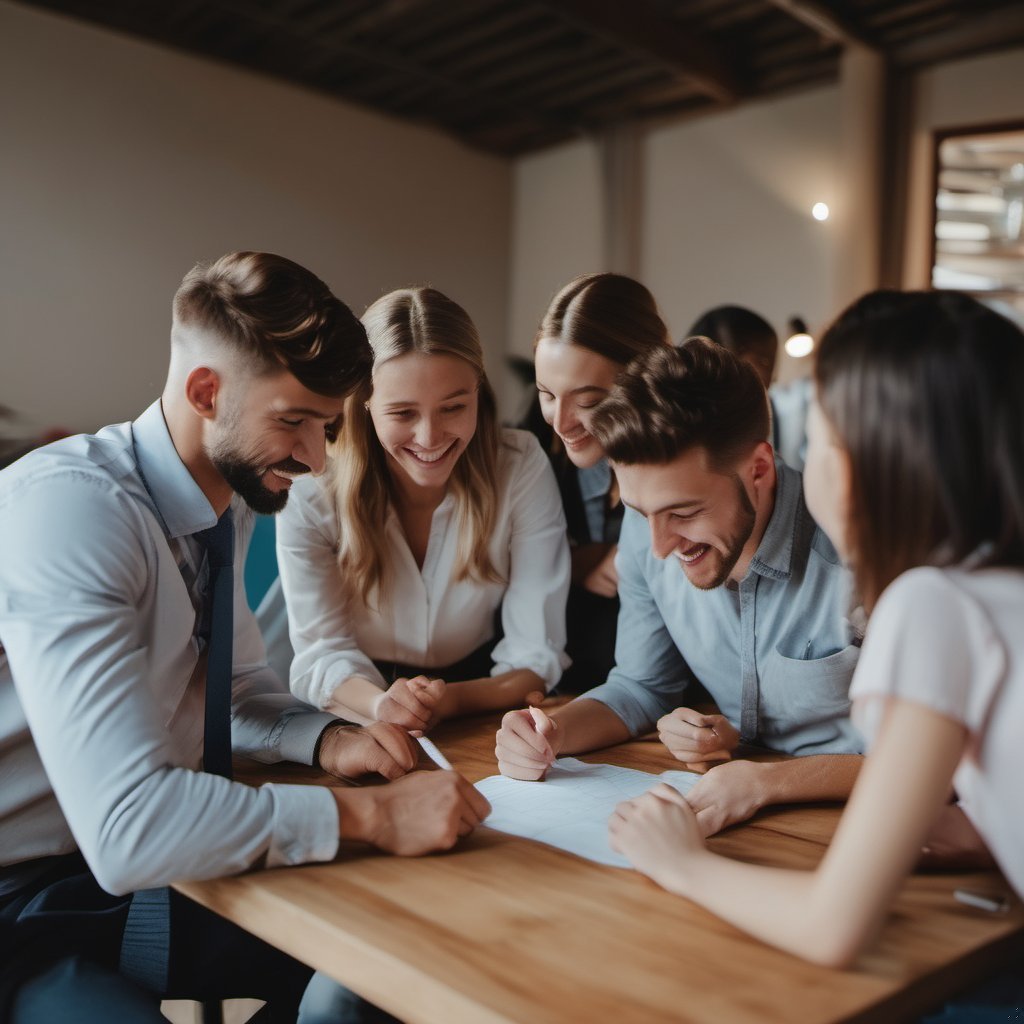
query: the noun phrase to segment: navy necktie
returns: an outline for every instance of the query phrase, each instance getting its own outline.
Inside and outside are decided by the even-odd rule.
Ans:
[[[232,510],[228,508],[214,527],[196,534],[196,538],[206,548],[209,573],[203,620],[204,630],[208,637],[208,650],[206,682],[203,769],[208,772],[232,778],[231,745],[231,698],[234,582],[233,575],[234,533]]]

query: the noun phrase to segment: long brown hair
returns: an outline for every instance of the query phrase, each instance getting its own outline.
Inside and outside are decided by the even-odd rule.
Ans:
[[[1015,325],[969,296],[954,292],[876,292],[864,296],[840,315],[821,340],[815,371],[819,403],[850,458],[852,474],[850,544],[859,593],[869,611],[887,586],[902,572],[919,565],[954,565],[973,555],[980,564],[1024,566],[1024,406],[1019,395],[1024,376],[1024,335]]]
[[[497,513],[497,466],[499,431],[495,396],[484,371],[483,354],[476,327],[463,308],[437,290],[422,287],[392,291],[369,306],[362,319],[369,339],[375,369],[388,361],[411,352],[457,356],[471,365],[479,376],[477,430],[453,469],[448,485],[455,497],[459,528],[459,543],[453,578],[501,581],[487,551]],[[375,588],[380,596],[385,595],[390,557],[384,531],[389,503],[394,501],[387,459],[366,406],[372,392],[372,380],[367,380],[346,400],[343,427],[334,446],[328,481],[339,522],[338,564],[345,592],[369,602]]]

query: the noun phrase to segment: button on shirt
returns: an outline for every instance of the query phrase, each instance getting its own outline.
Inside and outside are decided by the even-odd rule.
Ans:
[[[195,629],[207,575],[202,549],[192,534],[215,524],[216,514],[174,449],[158,401],[136,421],[67,439],[30,454],[0,474],[0,837],[0,866],[80,849],[102,886],[115,893],[235,873],[265,856],[267,866],[331,859],[339,845],[336,802],[325,788],[283,785],[250,787],[202,772],[204,654]],[[242,566],[252,527],[252,515],[236,500],[232,738],[234,750],[267,762],[289,760],[311,764],[316,740],[333,718],[296,701],[267,667],[262,641],[244,597]]]
[[[373,660],[425,667],[443,667],[461,660],[494,636],[495,613],[500,607],[503,636],[493,650],[493,675],[515,669],[531,669],[552,689],[568,662],[565,647],[565,606],[570,576],[570,560],[561,498],[549,463],[535,438],[525,431],[506,429],[501,434],[497,471],[497,512],[489,546],[492,563],[505,582],[452,579],[460,540],[459,515],[451,493],[435,509],[422,570],[416,563],[393,508],[389,511],[383,528],[392,572],[387,601],[345,599],[337,564],[339,525],[333,502],[321,479],[296,480],[289,504],[278,520],[278,556],[294,654],[290,684],[295,695],[318,707],[326,706],[338,684],[355,674],[382,686],[386,685]]]
[[[620,611],[615,666],[606,683],[584,694],[610,706],[635,735],[651,729],[659,717],[684,704],[686,687],[695,677],[711,694],[723,714],[741,731],[742,740],[791,754],[861,753],[863,743],[849,721],[849,685],[859,653],[859,639],[845,617],[849,607],[850,582],[830,542],[812,519],[803,500],[801,475],[776,459],[777,485],[774,509],[745,578],[737,585],[702,591],[690,584],[675,557],[659,560],[651,550],[649,527],[635,510],[626,510],[616,564],[619,576]]]

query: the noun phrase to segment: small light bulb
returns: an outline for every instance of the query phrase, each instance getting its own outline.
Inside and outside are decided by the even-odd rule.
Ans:
[[[828,205],[823,202],[818,202],[813,205],[811,212],[814,218],[819,221],[824,221],[828,219],[830,212]]]
[[[790,357],[797,358],[802,358],[807,356],[813,351],[814,343],[812,336],[806,333],[797,333],[788,338],[785,343],[785,350]]]

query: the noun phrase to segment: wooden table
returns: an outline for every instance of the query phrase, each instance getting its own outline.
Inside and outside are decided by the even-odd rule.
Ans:
[[[598,865],[536,843],[481,828],[450,853],[414,859],[388,857],[350,847],[330,864],[257,872],[237,877],[178,885],[182,892],[297,958],[326,973],[402,1019],[415,1024],[694,1022],[721,1024],[907,1020],[1024,950],[1024,910],[1016,899],[1008,914],[993,915],[955,903],[951,892],[958,885],[984,891],[1010,891],[1003,879],[991,874],[914,876],[905,884],[884,934],[852,971],[815,967],[749,938],[686,900],[671,896],[637,873]],[[710,841],[719,852],[752,862],[807,869],[817,863],[837,823],[839,810],[828,805],[774,808]],[[454,765],[473,782],[494,773],[493,738],[498,716],[444,724],[432,736]],[[656,740],[639,740],[583,758],[656,772],[678,766]],[[284,766],[273,771],[274,780],[321,782],[327,778],[309,769]]]

